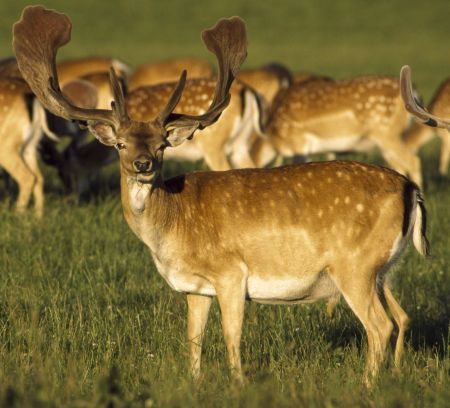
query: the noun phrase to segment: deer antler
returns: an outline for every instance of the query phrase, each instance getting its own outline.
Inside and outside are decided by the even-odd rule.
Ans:
[[[428,126],[435,127],[446,128],[450,130],[450,122],[442,119],[430,113],[423,107],[416,100],[413,95],[413,90],[411,76],[411,69],[407,64],[401,68],[400,75],[400,84],[401,94],[407,111],[414,115],[416,119]]]
[[[203,42],[210,51],[216,55],[219,67],[219,73],[214,95],[212,102],[208,109],[204,114],[196,116],[172,113],[181,96],[185,81],[185,73],[183,72],[178,84],[171,97],[168,103],[158,117],[160,122],[174,127],[198,124],[199,129],[205,128],[213,123],[217,120],[224,109],[228,106],[230,98],[229,90],[234,79],[247,54],[247,46],[246,29],[244,21],[238,17],[232,17],[227,19],[221,19],[213,28],[203,31],[202,36]]]
[[[71,30],[71,21],[66,15],[38,6],[29,6],[24,9],[20,21],[13,25],[13,46],[20,71],[32,90],[46,109],[55,114],[64,118],[92,122],[104,122],[118,128],[121,122],[127,118],[125,105],[123,99],[123,92],[118,90],[120,85],[115,75],[111,74],[111,85],[114,91],[115,102],[112,110],[86,109],[74,106],[64,95],[60,88],[56,68],[56,54],[59,48],[70,42]]]

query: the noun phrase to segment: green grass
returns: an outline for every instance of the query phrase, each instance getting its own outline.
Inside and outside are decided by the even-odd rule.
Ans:
[[[364,330],[343,301],[332,320],[326,316],[323,304],[291,307],[247,304],[241,355],[249,383],[241,390],[230,384],[217,304],[212,308],[204,348],[204,377],[200,384],[192,384],[187,374],[187,349],[185,341],[185,296],[173,292],[156,272],[146,247],[129,231],[121,213],[116,167],[109,168],[94,184],[94,192],[89,202],[76,206],[64,195],[53,171],[46,168],[46,214],[42,223],[29,216],[19,219],[10,212],[16,190],[0,180],[0,405],[7,406],[143,406],[215,406],[376,407],[447,406],[450,397],[448,332],[450,296],[449,268],[450,258],[450,182],[437,176],[438,144],[434,142],[422,151],[432,257],[425,261],[411,247],[390,274],[395,294],[412,320],[406,339],[405,362],[399,374],[393,371],[391,357],[372,390],[366,390],[361,383],[366,349]],[[80,0],[76,3],[49,1],[45,4],[67,12],[74,20],[73,42],[64,50],[64,56],[81,56],[87,54],[113,54],[134,64],[180,54],[207,55],[199,40],[199,30],[212,25],[219,16],[238,14],[247,19],[249,28],[249,67],[272,60],[284,61],[294,69],[318,71],[340,77],[371,72],[397,74],[401,64],[411,63],[418,86],[428,98],[439,81],[448,75],[450,27],[448,23],[449,1],[420,2],[304,1],[191,2],[160,2],[138,1],[95,2]],[[24,1],[0,2],[0,52],[10,56],[10,26],[18,17]],[[179,171],[179,166],[167,168],[168,173]],[[376,154],[368,159],[378,162]]]

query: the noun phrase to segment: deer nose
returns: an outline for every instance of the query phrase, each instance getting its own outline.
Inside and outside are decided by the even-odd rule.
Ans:
[[[136,171],[141,172],[146,172],[150,171],[151,167],[151,158],[147,156],[140,156],[135,160],[133,161],[133,165]]]

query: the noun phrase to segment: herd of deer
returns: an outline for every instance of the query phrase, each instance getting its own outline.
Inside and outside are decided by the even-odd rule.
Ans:
[[[120,159],[121,198],[126,221],[134,233],[148,246],[158,271],[174,290],[187,294],[191,370],[194,377],[199,376],[202,340],[212,299],[216,296],[221,309],[223,330],[233,376],[242,381],[240,342],[245,300],[266,303],[303,303],[343,296],[366,330],[368,342],[366,380],[369,384],[382,362],[393,327],[388,311],[398,327],[394,364],[399,367],[408,317],[396,301],[385,279],[387,270],[398,259],[410,238],[421,255],[427,255],[426,214],[420,191],[421,172],[417,149],[434,134],[426,125],[437,127],[442,143],[440,172],[447,172],[450,139],[446,129],[450,124],[437,116],[450,116],[449,81],[440,87],[430,106],[432,114],[419,105],[413,93],[409,68],[403,67],[400,78],[369,76],[337,81],[319,76],[293,76],[280,65],[272,64],[261,69],[238,71],[247,54],[246,27],[239,17],[220,20],[213,28],[203,31],[203,42],[217,59],[218,71],[215,77],[209,64],[192,58],[142,66],[131,73],[129,67],[115,59],[91,58],[56,64],[57,50],[70,41],[71,23],[66,15],[37,6],[29,6],[13,29],[13,46],[16,57],[0,63],[0,131],[2,142],[0,165],[19,183],[18,211],[24,210],[32,193],[37,213],[43,214],[43,179],[38,166],[38,151],[45,162],[57,164],[66,180],[75,180],[79,191],[85,187],[84,179],[106,163]],[[350,161],[315,162],[262,169],[274,159],[324,152],[367,151],[377,147],[392,169]],[[188,160],[203,159],[212,171],[196,172],[165,180],[162,175],[163,157]],[[61,154],[55,144],[65,134],[74,139]],[[98,139],[85,144],[78,142],[88,130]],[[409,110],[421,123],[407,128]]]

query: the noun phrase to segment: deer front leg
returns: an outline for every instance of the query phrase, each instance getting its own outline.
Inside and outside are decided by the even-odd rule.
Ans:
[[[212,299],[211,297],[189,294],[187,295],[188,315],[188,321],[187,332],[190,350],[190,371],[193,379],[198,380],[200,373],[202,345],[204,332]]]
[[[238,274],[231,276],[225,276],[216,287],[217,297],[221,311],[223,332],[228,353],[232,378],[238,382],[243,384],[243,377],[241,365],[240,345],[244,312],[246,285],[246,275]]]

